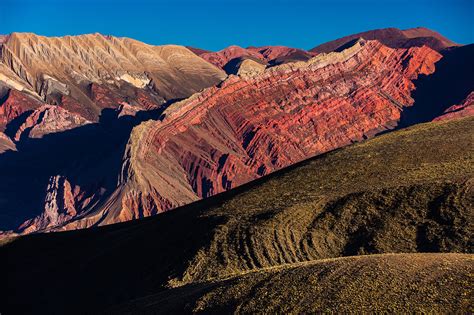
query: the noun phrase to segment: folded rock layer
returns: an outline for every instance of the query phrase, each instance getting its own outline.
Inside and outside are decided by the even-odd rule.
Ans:
[[[190,202],[222,192],[312,156],[371,137],[378,133],[395,127],[403,110],[413,104],[411,93],[415,87],[413,81],[421,74],[429,74],[435,71],[435,64],[442,56],[428,47],[415,47],[407,49],[395,49],[389,48],[376,41],[361,40],[342,52],[316,56],[306,62],[297,62],[270,68],[254,76],[231,76],[219,86],[209,88],[169,107],[164,113],[162,121],[148,121],[134,128],[126,148],[118,187],[102,206],[83,218],[71,221],[62,227],[67,229],[90,226],[100,220],[102,225],[156,214]]]

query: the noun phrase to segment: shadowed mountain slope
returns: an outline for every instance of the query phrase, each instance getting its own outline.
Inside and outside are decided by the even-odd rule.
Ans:
[[[125,110],[104,109],[98,122],[85,124],[71,129],[49,133],[50,129],[60,124],[62,129],[68,126],[61,120],[71,117],[63,115],[66,110],[56,106],[44,105],[32,113],[18,129],[18,141],[16,145],[6,137],[0,140],[4,147],[17,150],[9,150],[0,155],[0,229],[9,230],[32,218],[36,219],[27,222],[27,227],[33,228],[37,225],[54,226],[77,215],[76,209],[92,207],[108,196],[117,186],[117,178],[122,166],[122,159],[129,136],[133,127],[148,119],[157,119],[161,114],[163,108],[150,111],[133,112],[133,115],[121,115]],[[40,124],[32,119],[38,117]]]
[[[354,290],[363,289],[361,304],[379,286],[389,289],[392,278],[400,279],[399,286],[390,293],[393,298],[388,300],[379,295],[375,299],[382,310],[399,307],[393,303],[404,300],[404,288],[412,287],[414,279],[427,280],[418,286],[422,292],[431,292],[440,299],[430,296],[426,301],[436,300],[438,304],[420,304],[420,309],[448,311],[453,307],[453,299],[471,307],[463,301],[472,262],[469,256],[440,256],[437,263],[429,256],[383,256],[366,260],[339,260],[322,264],[297,265],[302,262],[353,255],[382,253],[447,252],[473,253],[473,227],[472,223],[474,166],[473,137],[474,117],[419,125],[392,133],[317,157],[235,189],[155,217],[92,229],[57,233],[37,234],[6,240],[0,250],[4,283],[1,296],[5,311],[65,312],[100,311],[110,307],[150,295],[152,309],[154,301],[167,301],[163,307],[199,309],[233,310],[236,305],[242,305],[242,311],[251,311],[263,307],[269,310],[285,298],[277,296],[291,290],[313,292],[322,296],[322,301],[338,297],[332,293],[345,285],[346,270],[357,279]],[[273,304],[259,299],[268,286],[289,285],[273,292],[276,296]],[[306,279],[320,273],[321,285],[302,288],[297,279]],[[276,273],[260,269],[296,263]],[[318,309],[317,303],[305,300],[302,311]],[[371,282],[373,270],[387,266],[386,274],[380,274]],[[416,266],[425,267],[435,278],[429,278]],[[454,289],[447,293],[436,281]],[[349,287],[338,298],[354,291]],[[235,280],[225,283],[220,281],[236,276]],[[416,278],[404,279],[404,272]],[[337,277],[345,276],[334,282],[331,272]],[[243,273],[258,271],[254,276]],[[177,305],[176,295],[181,297]]]
[[[474,80],[473,76],[474,70],[474,44],[467,45],[453,48],[447,51],[443,52],[443,58],[436,63],[436,71],[431,75],[421,75],[415,82],[416,88],[412,95],[415,100],[415,104],[402,113],[399,125],[402,128],[417,123],[430,121],[441,115],[452,105],[460,104],[469,100],[469,96],[474,90]]]

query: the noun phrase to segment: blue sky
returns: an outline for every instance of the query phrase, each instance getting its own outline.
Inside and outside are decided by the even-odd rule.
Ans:
[[[258,1],[242,0],[203,0],[199,1],[183,0],[163,0],[159,1],[143,0],[128,1],[122,0],[0,0],[0,34],[15,32],[29,32],[51,36],[72,35],[97,32],[110,35],[131,37],[152,44],[175,44],[188,45],[213,50],[218,50],[232,44],[243,46],[282,45],[309,49],[321,43],[346,35],[372,29],[388,27],[409,28],[419,26],[423,26],[436,30],[454,41],[465,44],[474,42],[474,0],[377,0],[354,1],[346,0],[303,0],[299,1],[281,0],[262,0]]]

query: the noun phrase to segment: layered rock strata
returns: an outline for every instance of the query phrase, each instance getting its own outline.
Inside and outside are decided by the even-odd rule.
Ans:
[[[62,227],[66,229],[89,226],[98,222],[105,224],[152,215],[238,186],[279,169],[305,159],[370,137],[395,127],[403,110],[413,104],[411,93],[415,87],[413,81],[421,74],[429,74],[435,71],[435,64],[442,56],[428,47],[415,47],[407,49],[392,49],[376,41],[361,40],[342,52],[319,55],[306,62],[296,62],[270,68],[255,76],[231,76],[219,86],[209,88],[169,107],[164,113],[162,121],[147,121],[134,128],[125,151],[119,183],[115,191],[102,206],[89,213],[86,217],[71,221]]]

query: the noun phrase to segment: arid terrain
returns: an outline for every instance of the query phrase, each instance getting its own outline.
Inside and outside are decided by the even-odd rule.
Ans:
[[[38,308],[45,312],[104,310],[133,313],[134,309],[162,313],[170,311],[222,311],[252,313],[261,310],[273,311],[286,308],[297,312],[348,309],[352,306],[362,309],[388,311],[469,311],[472,307],[473,194],[474,158],[472,133],[474,118],[427,123],[392,133],[314,158],[237,188],[157,216],[103,227],[57,233],[36,234],[5,240],[0,252],[8,290],[2,293],[9,309],[31,312]],[[366,255],[381,255],[342,259],[337,257]],[[54,295],[55,304],[46,303]]]
[[[0,89],[1,93],[0,119],[3,123],[0,150],[11,149],[0,156],[0,230],[3,235],[75,229],[121,222],[157,214],[233,188],[310,157],[369,138],[387,131],[446,117],[469,116],[472,112],[472,59],[473,45],[458,46],[438,34],[424,29],[405,30],[385,29],[368,32],[370,41],[355,35],[335,41],[345,47],[329,52],[305,53],[306,58],[290,58],[281,63],[272,61],[303,52],[282,46],[243,49],[232,47],[216,53],[198,51],[204,60],[183,46],[152,46],[130,39],[97,34],[55,38],[18,33],[7,36],[1,45]],[[418,41],[412,44],[394,45],[395,32],[398,37],[437,41],[436,48]]]
[[[474,44],[460,45],[429,29],[420,27],[404,30],[393,28],[373,30],[336,39],[308,50],[283,46],[242,47],[230,46],[217,52],[176,45],[152,46],[133,39],[95,34],[55,37],[16,32],[0,37],[0,214],[1,314],[130,313],[264,313],[377,312],[470,313],[473,309],[474,109]]]

